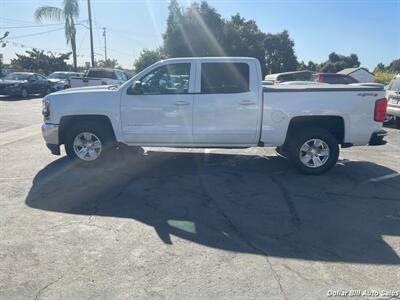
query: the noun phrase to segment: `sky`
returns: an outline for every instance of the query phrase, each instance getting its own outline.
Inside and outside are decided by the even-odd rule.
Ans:
[[[270,33],[280,32],[286,29],[295,43],[295,51],[299,61],[313,61],[318,63],[327,60],[329,53],[334,51],[339,54],[348,55],[354,52],[358,55],[362,65],[372,71],[378,63],[382,62],[386,65],[395,59],[400,58],[400,0],[246,0],[209,0],[208,3],[213,7],[226,19],[237,13],[247,19],[254,19],[262,31]],[[153,49],[162,44],[162,35],[166,27],[168,0],[91,0],[94,32],[95,59],[104,59],[104,50],[103,27],[107,27],[107,58],[116,58],[123,67],[130,69],[143,48]],[[59,53],[69,52],[70,48],[65,42],[63,25],[50,21],[45,21],[40,24],[34,22],[33,14],[37,7],[46,5],[61,6],[63,0],[0,0],[0,36],[6,31],[10,31],[7,47],[0,48],[5,64],[15,57],[15,53],[21,53],[34,47]],[[78,65],[90,61],[90,48],[89,31],[86,27],[88,17],[86,0],[80,0],[80,15],[78,19],[77,34]],[[183,6],[188,6],[191,1],[178,1]]]

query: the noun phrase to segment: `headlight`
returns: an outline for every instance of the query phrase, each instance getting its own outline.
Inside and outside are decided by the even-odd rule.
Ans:
[[[48,100],[42,100],[42,114],[46,120],[47,119],[48,119],[50,115],[50,104]]]

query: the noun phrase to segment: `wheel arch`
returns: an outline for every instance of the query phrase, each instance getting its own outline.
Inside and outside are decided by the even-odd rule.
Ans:
[[[324,129],[330,132],[336,139],[339,144],[344,144],[345,136],[345,122],[342,116],[332,116],[320,115],[318,116],[298,116],[294,117],[290,120],[285,140],[285,145],[289,141],[291,137],[296,135],[297,132],[304,130],[308,128],[313,128]]]
[[[64,144],[65,138],[66,133],[70,127],[81,122],[89,122],[96,123],[102,126],[107,129],[110,133],[114,141],[116,140],[115,132],[111,121],[109,117],[105,115],[68,115],[64,116],[60,119],[59,128],[59,138],[60,144]]]

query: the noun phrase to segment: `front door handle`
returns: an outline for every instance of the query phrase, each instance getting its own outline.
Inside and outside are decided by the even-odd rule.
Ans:
[[[255,102],[248,100],[244,100],[240,102],[240,105],[245,106],[254,105],[255,103]]]
[[[176,106],[183,106],[191,104],[189,103],[191,102],[183,101],[177,101],[173,104]]]

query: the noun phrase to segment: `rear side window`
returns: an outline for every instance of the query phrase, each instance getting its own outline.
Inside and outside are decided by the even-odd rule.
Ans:
[[[358,83],[358,81],[354,78],[350,76],[345,76],[343,77],[345,81],[349,84],[356,83]]]
[[[208,94],[231,93],[240,93],[249,91],[249,65],[246,63],[202,63],[201,72],[201,93]]]
[[[348,82],[342,77],[344,76],[332,75],[328,75],[324,74],[323,77],[323,82],[331,84],[348,84]]]
[[[104,78],[113,79],[117,79],[117,77],[114,71],[102,70],[89,70],[87,74],[86,73],[86,77],[97,78]]]
[[[400,77],[396,77],[398,78],[394,78],[391,82],[389,86],[388,90],[395,91],[399,91],[400,89]]]

